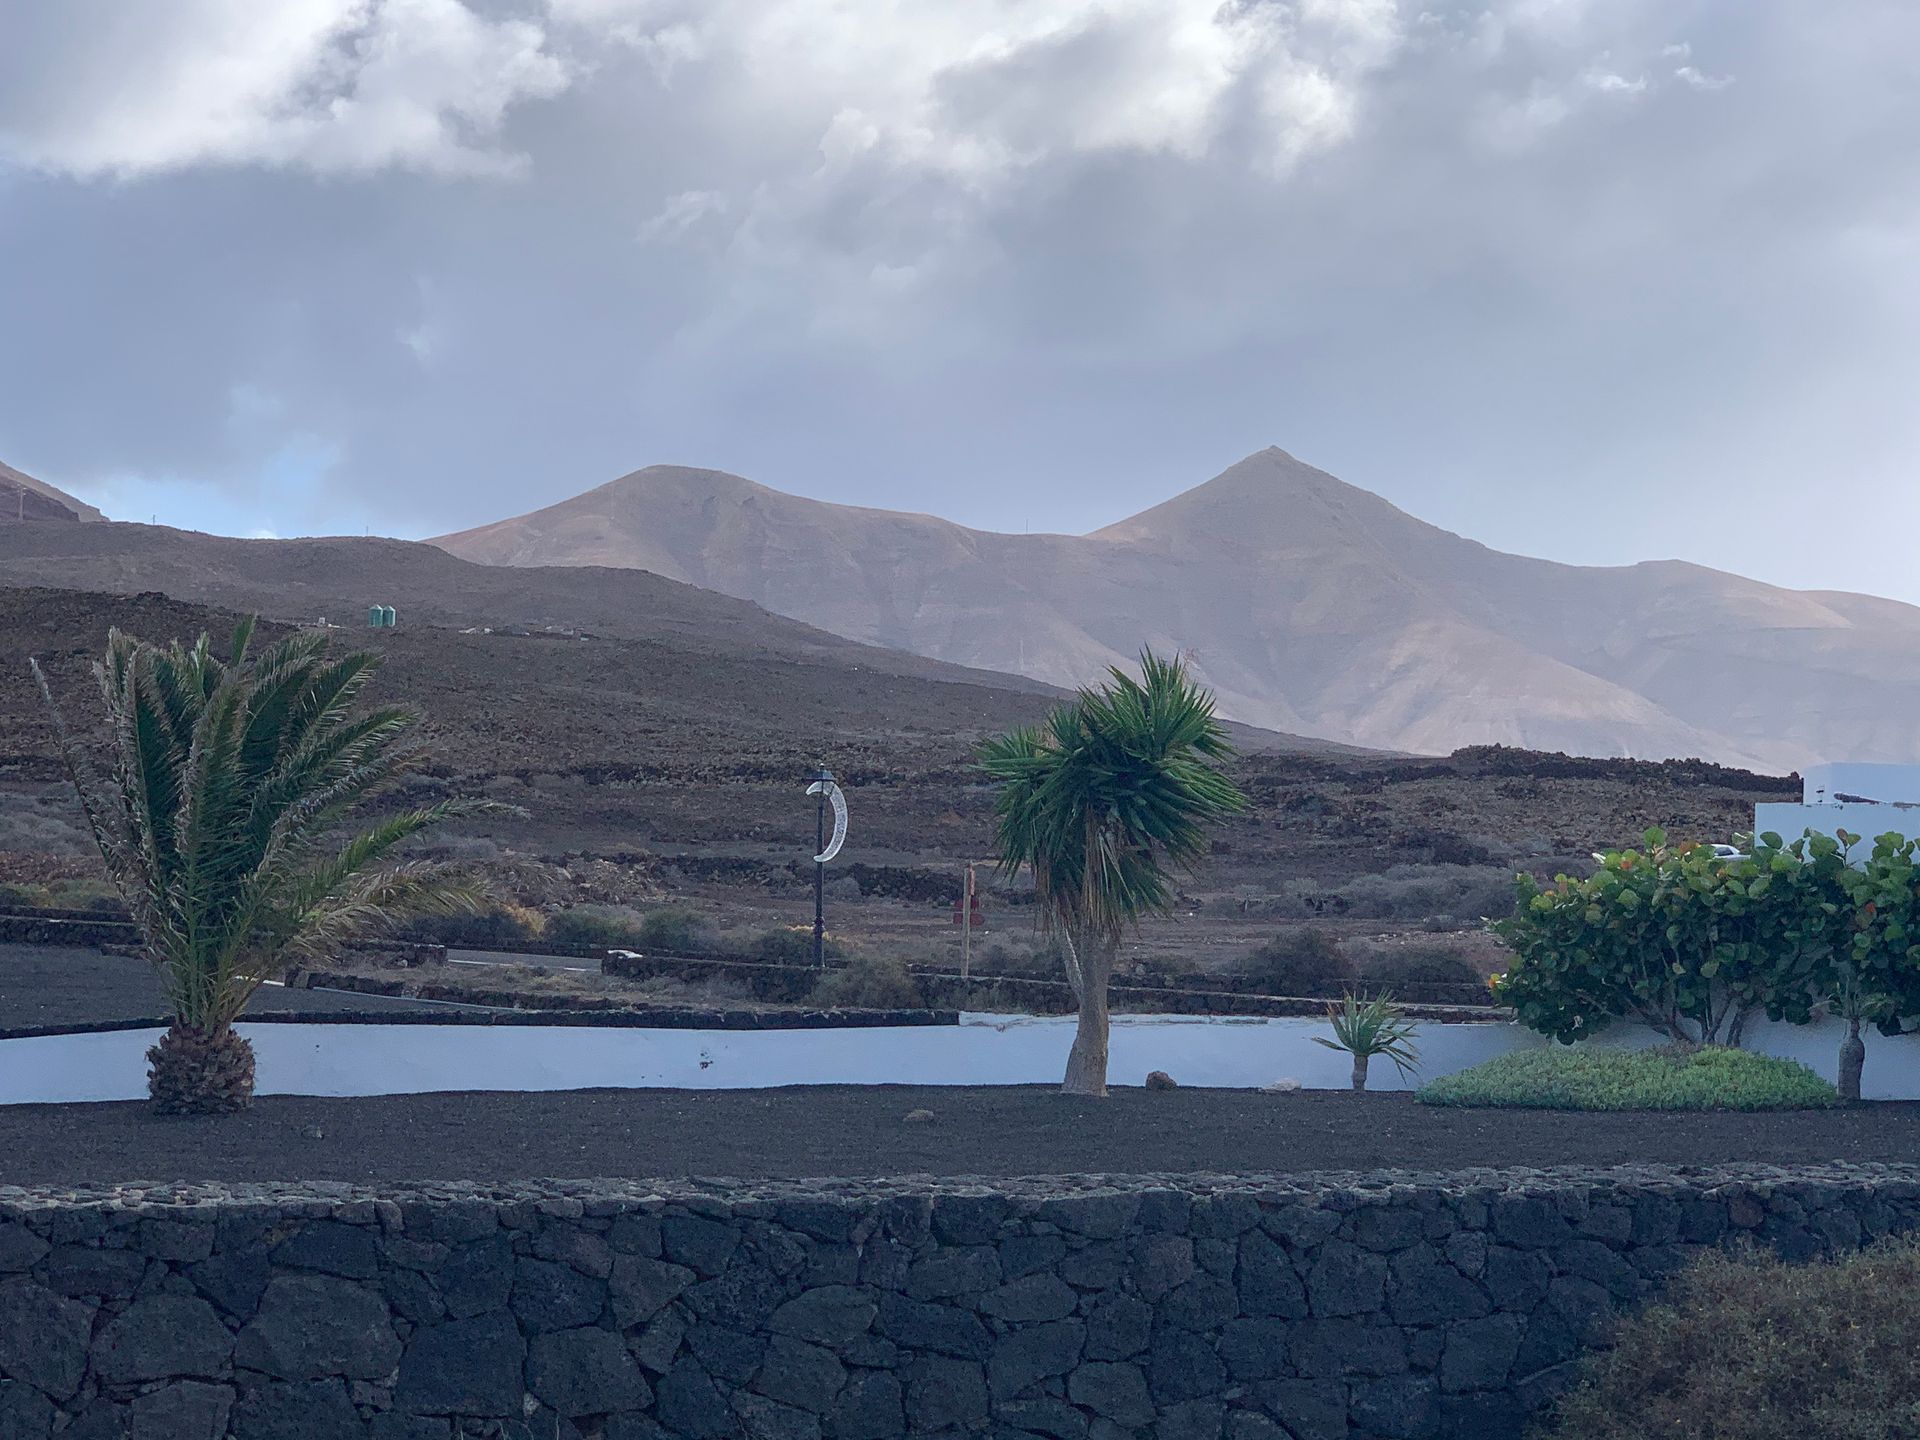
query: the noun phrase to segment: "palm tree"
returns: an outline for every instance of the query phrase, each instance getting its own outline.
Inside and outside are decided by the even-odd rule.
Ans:
[[[1065,939],[1068,974],[1078,1000],[1078,1024],[1062,1087],[1067,1094],[1105,1095],[1108,1059],[1108,987],[1122,934],[1146,915],[1168,913],[1174,898],[1171,870],[1192,867],[1208,848],[1206,828],[1245,807],[1245,797],[1217,765],[1233,755],[1210,693],[1193,681],[1182,660],[1163,661],[1149,650],[1142,653],[1140,681],[1115,668],[1109,683],[1056,706],[1042,727],[1022,727],[988,741],[980,750],[980,765],[999,788],[996,810],[1000,870],[1006,875],[1031,866],[1044,925]]]
[[[301,632],[249,656],[253,620],[237,625],[226,662],[215,657],[204,632],[193,646],[149,644],[114,630],[95,673],[105,702],[112,774],[100,782],[73,740],[37,662],[33,666],[71,776],[111,878],[131,911],[171,1007],[171,1027],[148,1052],[150,1095],[161,1113],[219,1113],[247,1107],[255,1085],[252,1047],[232,1027],[259,985],[353,933],[375,929],[405,914],[468,907],[475,893],[441,868],[419,863],[384,864],[397,845],[444,820],[504,807],[455,799],[401,811],[358,833],[342,833],[345,816],[412,768],[420,752],[406,740],[416,717],[400,707],[361,709],[357,697],[379,661],[366,652],[330,659],[324,634]]]

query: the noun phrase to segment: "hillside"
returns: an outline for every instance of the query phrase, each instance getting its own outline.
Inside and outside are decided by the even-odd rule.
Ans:
[[[1146,645],[1188,651],[1231,715],[1250,724],[1372,747],[1432,753],[1485,742],[1595,755],[1694,756],[1783,770],[1826,758],[1920,762],[1920,730],[1908,718],[1920,702],[1920,609],[1872,597],[1786,590],[1674,560],[1595,569],[1504,554],[1431,525],[1272,448],[1161,505],[1085,537],[979,532],[931,517],[813,502],[718,472],[653,466],[542,510],[435,541],[454,554],[491,564],[631,566],[751,600],[835,633],[968,665],[1077,685]]]
[[[5,464],[0,462],[0,526],[30,521],[100,521],[106,518],[98,509]]]

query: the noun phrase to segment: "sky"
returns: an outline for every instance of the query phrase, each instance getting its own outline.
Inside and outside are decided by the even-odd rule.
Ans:
[[[1920,5],[1884,0],[863,0],[9,0],[0,21],[0,459],[125,517],[239,534],[436,534],[540,507],[652,462],[712,466],[820,499],[931,512],[988,529],[1087,531],[1158,502],[1269,443],[1494,547],[1587,564],[1679,556],[1788,585],[1863,589],[1920,602],[1920,144]]]

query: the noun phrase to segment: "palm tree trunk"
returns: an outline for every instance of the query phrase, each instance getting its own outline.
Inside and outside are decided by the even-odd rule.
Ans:
[[[1367,1088],[1369,1068],[1369,1057],[1364,1054],[1354,1054],[1351,1076],[1351,1087],[1354,1091],[1363,1092]]]
[[[1846,1102],[1858,1102],[1861,1097],[1861,1085],[1865,1048],[1860,1032],[1860,1020],[1853,1016],[1849,1021],[1849,1033],[1840,1050],[1837,1087],[1839,1098]]]
[[[1078,949],[1081,972],[1077,1027],[1062,1086],[1062,1093],[1098,1097],[1106,1097],[1109,1053],[1109,1024],[1108,987],[1114,958],[1112,946],[1102,943],[1085,943]]]
[[[177,1020],[147,1052],[149,1064],[149,1093],[155,1109],[160,1114],[224,1114],[246,1109],[252,1102],[255,1082],[255,1061],[251,1043],[225,1023],[203,1029]]]

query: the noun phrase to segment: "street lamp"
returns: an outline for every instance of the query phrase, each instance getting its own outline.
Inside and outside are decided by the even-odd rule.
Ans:
[[[824,968],[824,873],[826,864],[838,854],[846,838],[848,815],[843,794],[830,771],[822,766],[806,793],[816,797],[816,851],[814,859],[816,869],[814,890],[815,908],[813,936],[813,963],[816,968]],[[826,827],[826,814],[830,805],[834,816],[833,834],[829,842]]]

